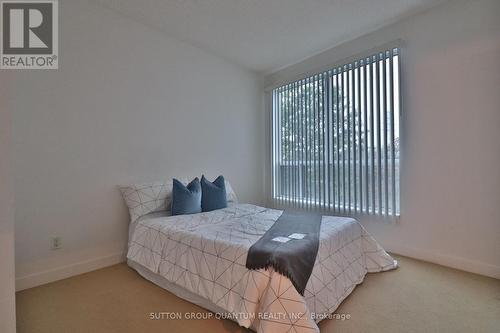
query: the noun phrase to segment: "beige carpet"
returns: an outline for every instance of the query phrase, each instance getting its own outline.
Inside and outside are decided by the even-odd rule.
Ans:
[[[346,299],[336,312],[351,316],[348,320],[325,320],[319,324],[322,332],[500,332],[500,281],[407,258],[397,256],[401,266],[398,270],[367,275],[364,282]],[[17,293],[17,313],[18,333],[33,332],[62,333],[141,332],[247,332],[231,321],[212,319],[199,320],[173,319],[153,320],[149,318],[151,312],[179,312],[183,316],[192,312],[208,312],[167,292],[142,278],[124,263]]]

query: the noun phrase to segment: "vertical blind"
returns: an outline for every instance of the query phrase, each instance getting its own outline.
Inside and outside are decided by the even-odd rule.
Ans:
[[[320,209],[345,215],[354,214],[369,214],[389,216],[399,216],[400,210],[399,190],[400,160],[400,49],[391,48],[274,89],[272,95],[272,194],[275,205],[309,209]]]

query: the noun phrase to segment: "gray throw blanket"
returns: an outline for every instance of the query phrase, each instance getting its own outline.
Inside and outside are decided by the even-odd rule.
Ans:
[[[305,288],[313,269],[319,246],[319,236],[322,216],[318,214],[299,212],[294,212],[284,211],[278,219],[264,235],[254,244],[250,247],[247,258],[246,265],[247,269],[259,269],[272,267],[281,274],[289,278],[294,286],[301,295],[304,295]],[[284,241],[292,234],[301,234],[305,236],[301,239],[294,239],[293,237],[300,238],[300,235],[295,235],[285,242],[275,241],[276,237],[285,237]]]

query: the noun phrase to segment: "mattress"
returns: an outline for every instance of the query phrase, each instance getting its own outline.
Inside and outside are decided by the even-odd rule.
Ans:
[[[144,216],[131,226],[127,258],[129,265],[146,278],[179,296],[214,312],[223,312],[242,326],[261,332],[319,332],[317,323],[332,314],[340,304],[364,278],[367,272],[378,272],[396,268],[397,264],[355,219],[345,217],[323,216],[320,233],[319,249],[311,276],[307,284],[304,296],[300,295],[287,278],[272,270],[248,270],[245,265],[248,250],[277,220],[283,211],[246,204],[235,204],[227,208],[198,214],[174,216],[158,213]]]

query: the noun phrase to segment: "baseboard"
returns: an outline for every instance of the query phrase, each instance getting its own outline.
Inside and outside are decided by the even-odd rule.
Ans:
[[[16,291],[18,291],[34,287],[84,273],[123,262],[125,261],[126,255],[123,251],[120,251],[112,254],[75,263],[27,275],[16,278]]]
[[[440,254],[430,251],[416,249],[412,248],[394,247],[395,248],[388,247],[387,250],[392,253],[437,264],[444,266],[453,268],[490,277],[500,279],[500,266],[490,264],[454,256]]]

